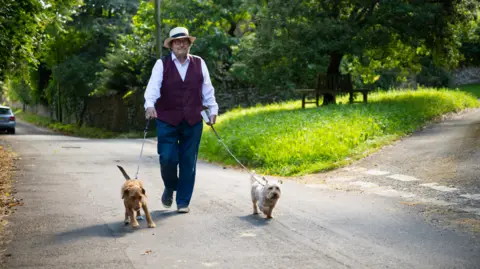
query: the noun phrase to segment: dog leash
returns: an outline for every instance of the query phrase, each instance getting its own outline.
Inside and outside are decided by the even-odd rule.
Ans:
[[[148,129],[150,118],[148,118],[147,121],[146,126],[144,130],[144,136],[143,140],[140,154],[138,164],[136,173],[135,178],[136,179],[138,179],[138,175],[141,162],[142,153],[143,153],[144,144],[145,142]]]
[[[229,149],[227,146],[220,137],[217,132],[213,126],[214,125],[210,125],[214,133],[221,144],[225,147],[228,152],[237,162],[237,163],[241,165],[245,171],[249,174],[260,184],[264,186],[265,186],[265,184],[261,182],[251,173],[248,170],[234,155]]]

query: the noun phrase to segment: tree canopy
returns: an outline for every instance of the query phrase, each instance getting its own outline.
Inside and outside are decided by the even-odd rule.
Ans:
[[[329,1],[229,0],[162,0],[161,5],[161,29],[163,38],[167,37],[170,29],[179,25],[187,27],[197,38],[191,52],[204,58],[208,66],[217,92],[229,94],[250,93],[253,89],[257,94],[291,99],[293,88],[314,87],[317,73],[351,74],[356,87],[370,86],[387,88],[391,84],[410,75],[429,76],[432,70],[450,71],[460,65],[478,65],[480,60],[479,2],[474,0],[333,0]],[[60,120],[64,112],[81,119],[86,99],[92,96],[120,94],[127,98],[133,93],[143,91],[155,62],[154,1],[130,0],[27,0],[23,1],[1,0],[0,26],[4,34],[0,37],[0,80],[8,82],[12,98],[25,102],[41,102],[55,109]],[[423,79],[427,83],[437,86],[448,81]],[[333,96],[325,96],[324,103],[335,103]]]

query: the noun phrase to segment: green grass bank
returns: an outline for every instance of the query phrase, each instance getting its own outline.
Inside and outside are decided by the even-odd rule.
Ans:
[[[295,101],[256,107],[235,109],[220,116],[215,127],[222,139],[241,162],[260,173],[273,175],[288,176],[302,175],[339,167],[364,156],[397,139],[411,133],[442,114],[480,107],[480,103],[472,93],[449,89],[433,89],[423,88],[418,90],[378,92],[370,94],[368,104],[357,103],[348,105],[348,96],[337,98],[338,105],[324,107],[301,109],[299,101]],[[200,147],[200,158],[209,161],[229,165],[236,165],[235,161],[217,140],[212,130],[206,124]]]

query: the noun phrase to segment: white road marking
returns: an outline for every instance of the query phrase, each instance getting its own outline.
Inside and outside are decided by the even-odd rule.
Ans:
[[[445,206],[456,205],[456,203],[450,202],[449,202],[442,200],[431,198],[420,198],[417,200],[423,203],[428,203],[441,206]]]
[[[204,265],[206,267],[213,267],[218,265],[218,263],[216,262],[203,262],[202,265]]]
[[[456,191],[459,189],[455,188],[448,187],[446,186],[438,185],[438,183],[426,183],[424,184],[420,184],[420,186],[428,187],[432,189],[444,192],[449,192]]]
[[[340,170],[355,172],[363,172],[367,170],[366,168],[360,167],[345,167]]]
[[[464,195],[459,195],[462,197],[475,200],[480,200],[480,194],[462,194]]]
[[[418,181],[420,180],[416,178],[411,176],[404,175],[398,174],[393,174],[395,175],[388,176],[386,177],[401,181],[406,182],[414,181]]]
[[[371,175],[380,176],[389,174],[391,172],[385,171],[384,171],[373,169],[369,169],[371,170],[368,170],[364,173]]]
[[[480,208],[476,208],[469,207],[465,208],[461,208],[461,210],[466,212],[473,213],[480,216]]]
[[[372,192],[378,195],[389,197],[397,197],[410,198],[415,197],[415,194],[407,192],[399,191],[389,188],[382,187],[380,188],[376,189]]]
[[[362,181],[354,181],[356,182],[351,182],[350,185],[354,185],[358,186],[365,191],[367,191],[381,196],[392,197],[399,197],[410,198],[415,196],[415,194],[407,192],[399,191],[393,189],[389,187],[381,187],[375,183]]]
[[[380,186],[378,185],[370,182],[360,181],[357,181],[349,183],[350,185],[354,185],[358,186],[362,188],[376,188]]]
[[[257,235],[254,233],[244,232],[240,234],[239,237],[254,237]]]

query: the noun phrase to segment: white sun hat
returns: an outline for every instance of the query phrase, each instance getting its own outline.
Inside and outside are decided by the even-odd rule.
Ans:
[[[164,47],[169,48],[170,48],[170,44],[172,40],[184,38],[188,38],[190,41],[190,43],[193,43],[196,39],[196,37],[190,36],[187,29],[184,27],[176,27],[171,30],[169,34],[169,38],[167,38],[164,42]]]

